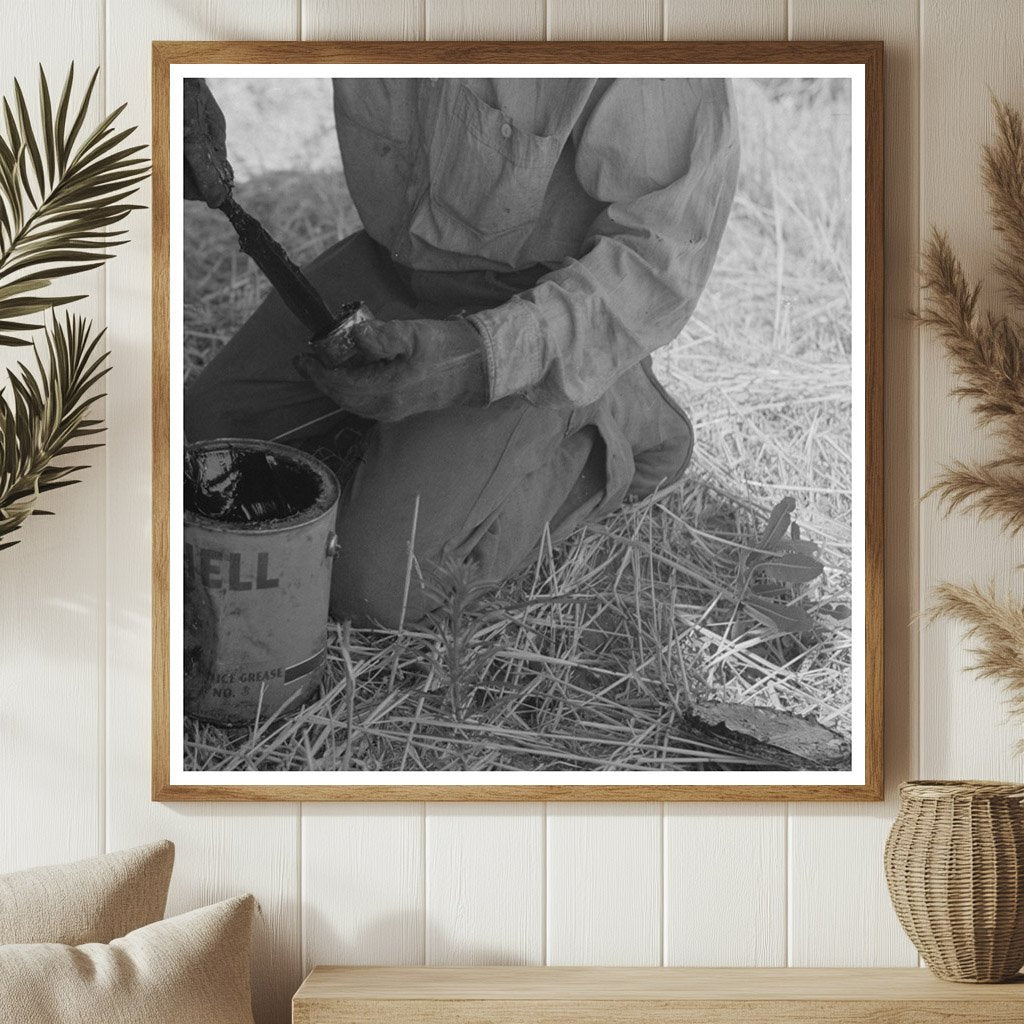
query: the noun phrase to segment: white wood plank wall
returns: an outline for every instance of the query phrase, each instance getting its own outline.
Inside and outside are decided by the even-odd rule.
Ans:
[[[887,44],[887,651],[888,801],[877,805],[575,805],[153,805],[149,800],[149,227],[144,215],[132,220],[133,244],[91,283],[94,316],[107,322],[114,369],[107,399],[108,446],[79,486],[50,500],[58,516],[30,524],[21,546],[0,557],[0,871],[87,855],[164,835],[178,843],[172,911],[248,889],[264,908],[256,951],[259,1024],[287,1021],[288,1000],[304,969],[315,962],[905,965],[917,962],[889,907],[881,874],[881,845],[894,812],[896,784],[914,775],[1023,777],[1011,753],[1021,728],[1008,724],[994,688],[969,678],[957,628],[917,626],[914,616],[939,578],[1007,581],[1022,557],[998,532],[958,519],[943,521],[919,495],[940,464],[981,444],[964,412],[945,398],[950,380],[934,338],[920,339],[904,314],[917,303],[917,238],[933,223],[948,227],[973,272],[985,272],[993,243],[976,177],[980,144],[991,135],[988,89],[1024,107],[1024,5],[1017,0],[717,0],[260,0],[0,0],[2,90],[14,75],[32,81],[39,61],[58,76],[72,58],[83,73],[99,63],[108,107],[127,99],[129,117],[149,132],[149,41],[174,38],[883,39]]]

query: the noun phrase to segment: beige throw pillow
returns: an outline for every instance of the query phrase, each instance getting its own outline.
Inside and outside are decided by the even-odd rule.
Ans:
[[[94,943],[76,946],[49,944],[0,945],[0,1020],[29,1024],[229,1024],[251,1024],[250,942],[255,900],[246,895],[149,925],[106,945]]]
[[[174,845],[167,840],[68,864],[41,867],[0,876],[0,944],[41,942],[74,945],[92,942],[108,942],[163,917],[174,858]]]

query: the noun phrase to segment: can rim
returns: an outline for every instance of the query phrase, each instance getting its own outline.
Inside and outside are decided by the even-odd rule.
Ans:
[[[227,522],[187,509],[183,509],[185,524],[201,526],[205,529],[229,533],[271,533],[302,527],[319,519],[336,507],[340,496],[340,484],[334,472],[320,460],[305,451],[277,442],[254,438],[221,437],[192,442],[186,446],[186,451],[207,452],[229,447],[242,450],[269,453],[303,467],[315,474],[321,483],[321,493],[312,505],[287,517],[261,522]]]

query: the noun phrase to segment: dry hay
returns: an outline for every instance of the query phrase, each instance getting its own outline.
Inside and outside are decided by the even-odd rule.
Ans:
[[[703,474],[681,486],[628,507],[603,522],[584,527],[557,549],[544,543],[535,562],[498,590],[448,571],[455,594],[431,622],[401,630],[355,630],[342,623],[332,626],[328,683],[321,697],[298,714],[234,732],[193,722],[187,733],[187,755],[195,768],[286,770],[708,770],[770,767],[688,733],[684,715],[691,701],[709,698],[754,703],[810,715],[841,733],[849,731],[849,704],[842,666],[848,666],[848,626],[834,616],[827,584],[800,598],[817,622],[813,633],[803,636],[772,634],[744,609],[740,553],[750,549],[767,515],[726,496]]]

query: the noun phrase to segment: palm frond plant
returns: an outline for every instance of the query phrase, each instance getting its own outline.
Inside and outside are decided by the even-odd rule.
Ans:
[[[66,315],[63,323],[55,319],[46,332],[48,359],[45,364],[36,352],[35,368],[19,363],[17,371],[8,371],[12,397],[9,401],[0,394],[0,551],[17,543],[9,538],[31,514],[50,514],[36,507],[38,495],[76,482],[71,476],[88,467],[81,465],[55,464],[55,458],[81,453],[99,447],[99,442],[87,440],[102,431],[101,420],[87,417],[91,407],[103,396],[93,388],[110,368],[105,366],[106,352],[96,352],[103,333],[94,333],[91,324],[83,319]]]
[[[1000,522],[1011,538],[1024,529],[1024,324],[1018,317],[979,310],[980,284],[970,281],[946,234],[935,229],[923,253],[924,281],[927,299],[918,321],[934,329],[943,343],[959,383],[952,393],[968,400],[977,419],[994,432],[997,448],[991,457],[970,464],[959,460],[944,469],[928,493],[937,495],[946,514],[959,510]],[[993,98],[998,136],[984,148],[982,177],[1001,245],[994,267],[1006,297],[1013,307],[1024,308],[1024,123],[1019,112]],[[937,589],[932,615],[946,615],[962,621],[977,644],[975,670],[982,676],[1002,679],[1009,690],[1014,710],[1024,714],[1024,610],[999,597],[992,589],[942,583]]]
[[[72,64],[55,104],[43,68],[39,68],[38,115],[33,119],[19,81],[14,81],[13,100],[3,99],[0,129],[0,347],[33,347],[31,334],[44,326],[39,317],[86,296],[54,293],[54,282],[101,267],[114,254],[106,250],[128,240],[118,226],[137,206],[129,201],[150,171],[143,146],[126,144],[135,129],[118,126],[124,105],[103,117],[94,129],[85,128],[99,72],[95,71],[76,101]],[[62,322],[54,316],[45,330],[46,355],[8,369],[8,389],[0,389],[0,550],[15,543],[11,536],[31,514],[45,514],[36,504],[41,493],[73,482],[82,465],[58,464],[56,460],[97,447],[101,423],[87,414],[101,396],[94,389],[107,370],[99,345],[102,337],[83,318],[66,315]]]

